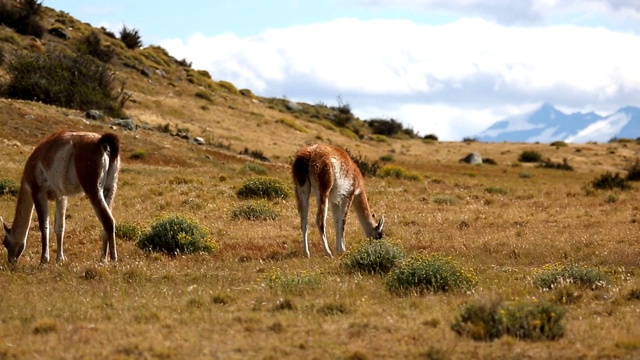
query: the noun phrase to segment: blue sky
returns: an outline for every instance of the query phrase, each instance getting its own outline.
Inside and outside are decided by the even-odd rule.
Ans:
[[[139,30],[145,45],[161,45],[177,58],[191,60],[194,68],[208,70],[216,80],[226,80],[263,96],[286,97],[291,100],[335,105],[340,97],[361,118],[393,118],[423,134],[435,134],[442,140],[456,140],[473,136],[503,118],[533,110],[546,101],[565,111],[594,111],[604,115],[626,105],[640,106],[640,0],[626,0],[275,0],[160,1],[132,0],[92,1],[44,0],[43,5],[69,13],[82,21],[109,28],[117,34],[123,24]]]

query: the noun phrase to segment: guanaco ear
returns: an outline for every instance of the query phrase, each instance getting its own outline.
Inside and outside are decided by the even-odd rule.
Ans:
[[[378,232],[382,232],[384,224],[384,215],[382,215],[376,227],[376,229]]]

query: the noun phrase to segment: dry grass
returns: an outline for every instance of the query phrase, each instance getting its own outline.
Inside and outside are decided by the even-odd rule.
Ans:
[[[193,135],[205,137],[210,145],[198,146],[161,132],[141,129],[131,132],[115,129],[122,138],[123,164],[114,212],[117,221],[147,228],[162,214],[184,214],[210,229],[219,250],[213,254],[178,257],[144,253],[131,241],[118,239],[119,263],[105,265],[98,263],[100,244],[98,223],[86,199],[70,198],[67,214],[66,263],[41,267],[37,224],[32,223],[27,250],[16,269],[8,268],[4,250],[0,251],[0,358],[161,358],[166,359],[233,358],[443,358],[454,359],[481,358],[636,358],[640,352],[640,301],[629,294],[639,287],[640,254],[638,188],[626,192],[590,190],[589,182],[606,171],[621,172],[640,152],[636,143],[576,144],[558,148],[544,144],[429,143],[418,140],[356,141],[323,124],[327,120],[302,117],[295,120],[307,133],[281,123],[290,115],[265,99],[245,97],[210,88],[212,101],[205,110],[193,94],[200,89],[187,81],[185,71],[172,65],[164,69],[168,76],[145,78],[131,68],[120,68],[119,75],[127,78],[135,96],[125,109],[132,118],[149,128],[170,124],[172,130],[188,127]],[[402,296],[386,291],[383,277],[352,274],[341,267],[339,259],[325,259],[315,227],[310,230],[311,259],[302,258],[298,215],[293,197],[268,202],[281,216],[271,221],[233,220],[233,210],[244,204],[235,191],[254,175],[245,166],[254,160],[237,154],[246,147],[261,151],[273,162],[261,164],[270,175],[290,184],[289,164],[297,148],[318,141],[335,143],[372,161],[391,154],[395,165],[421,176],[420,182],[389,178],[366,178],[366,185],[373,211],[385,215],[387,234],[410,255],[420,251],[445,254],[476,273],[479,282],[474,291]],[[478,342],[456,335],[449,327],[464,304],[478,299],[529,300],[557,298],[562,290],[542,290],[533,283],[534,274],[546,265],[574,264],[603,270],[612,281],[597,290],[573,288],[567,306],[565,337],[553,342],[526,342],[507,337],[493,342]],[[18,182],[24,163],[37,141],[49,132],[62,129],[107,131],[107,123],[85,121],[81,112],[27,102],[0,100],[0,177]],[[524,150],[533,150],[557,163],[566,157],[575,171],[536,168],[533,164],[513,165]],[[457,162],[472,150],[496,161],[498,165],[468,166]],[[347,225],[347,247],[364,239],[353,213]],[[11,222],[16,198],[0,195],[0,214]],[[149,63],[162,64],[162,51],[154,51]],[[146,158],[134,161],[130,155],[145,150]],[[45,36],[43,43],[58,41]]]

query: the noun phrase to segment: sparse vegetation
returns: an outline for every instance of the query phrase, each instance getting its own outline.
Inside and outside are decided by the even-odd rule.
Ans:
[[[553,162],[551,159],[546,159],[541,161],[538,165],[538,167],[553,169],[557,169],[561,170],[572,171],[574,170],[572,166],[568,163],[568,159],[564,158],[562,163]]]
[[[115,50],[108,46],[103,46],[101,41],[100,36],[96,31],[92,31],[87,35],[81,38],[77,48],[79,53],[91,56],[101,61],[102,62],[107,63],[111,61],[115,55]]]

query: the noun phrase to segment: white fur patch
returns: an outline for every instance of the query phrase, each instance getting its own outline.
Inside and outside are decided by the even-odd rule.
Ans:
[[[349,195],[353,191],[354,183],[353,179],[348,176],[340,160],[335,158],[331,158],[331,161],[334,173],[334,183],[333,187],[331,191],[331,195],[332,201],[336,202],[340,198]]]

